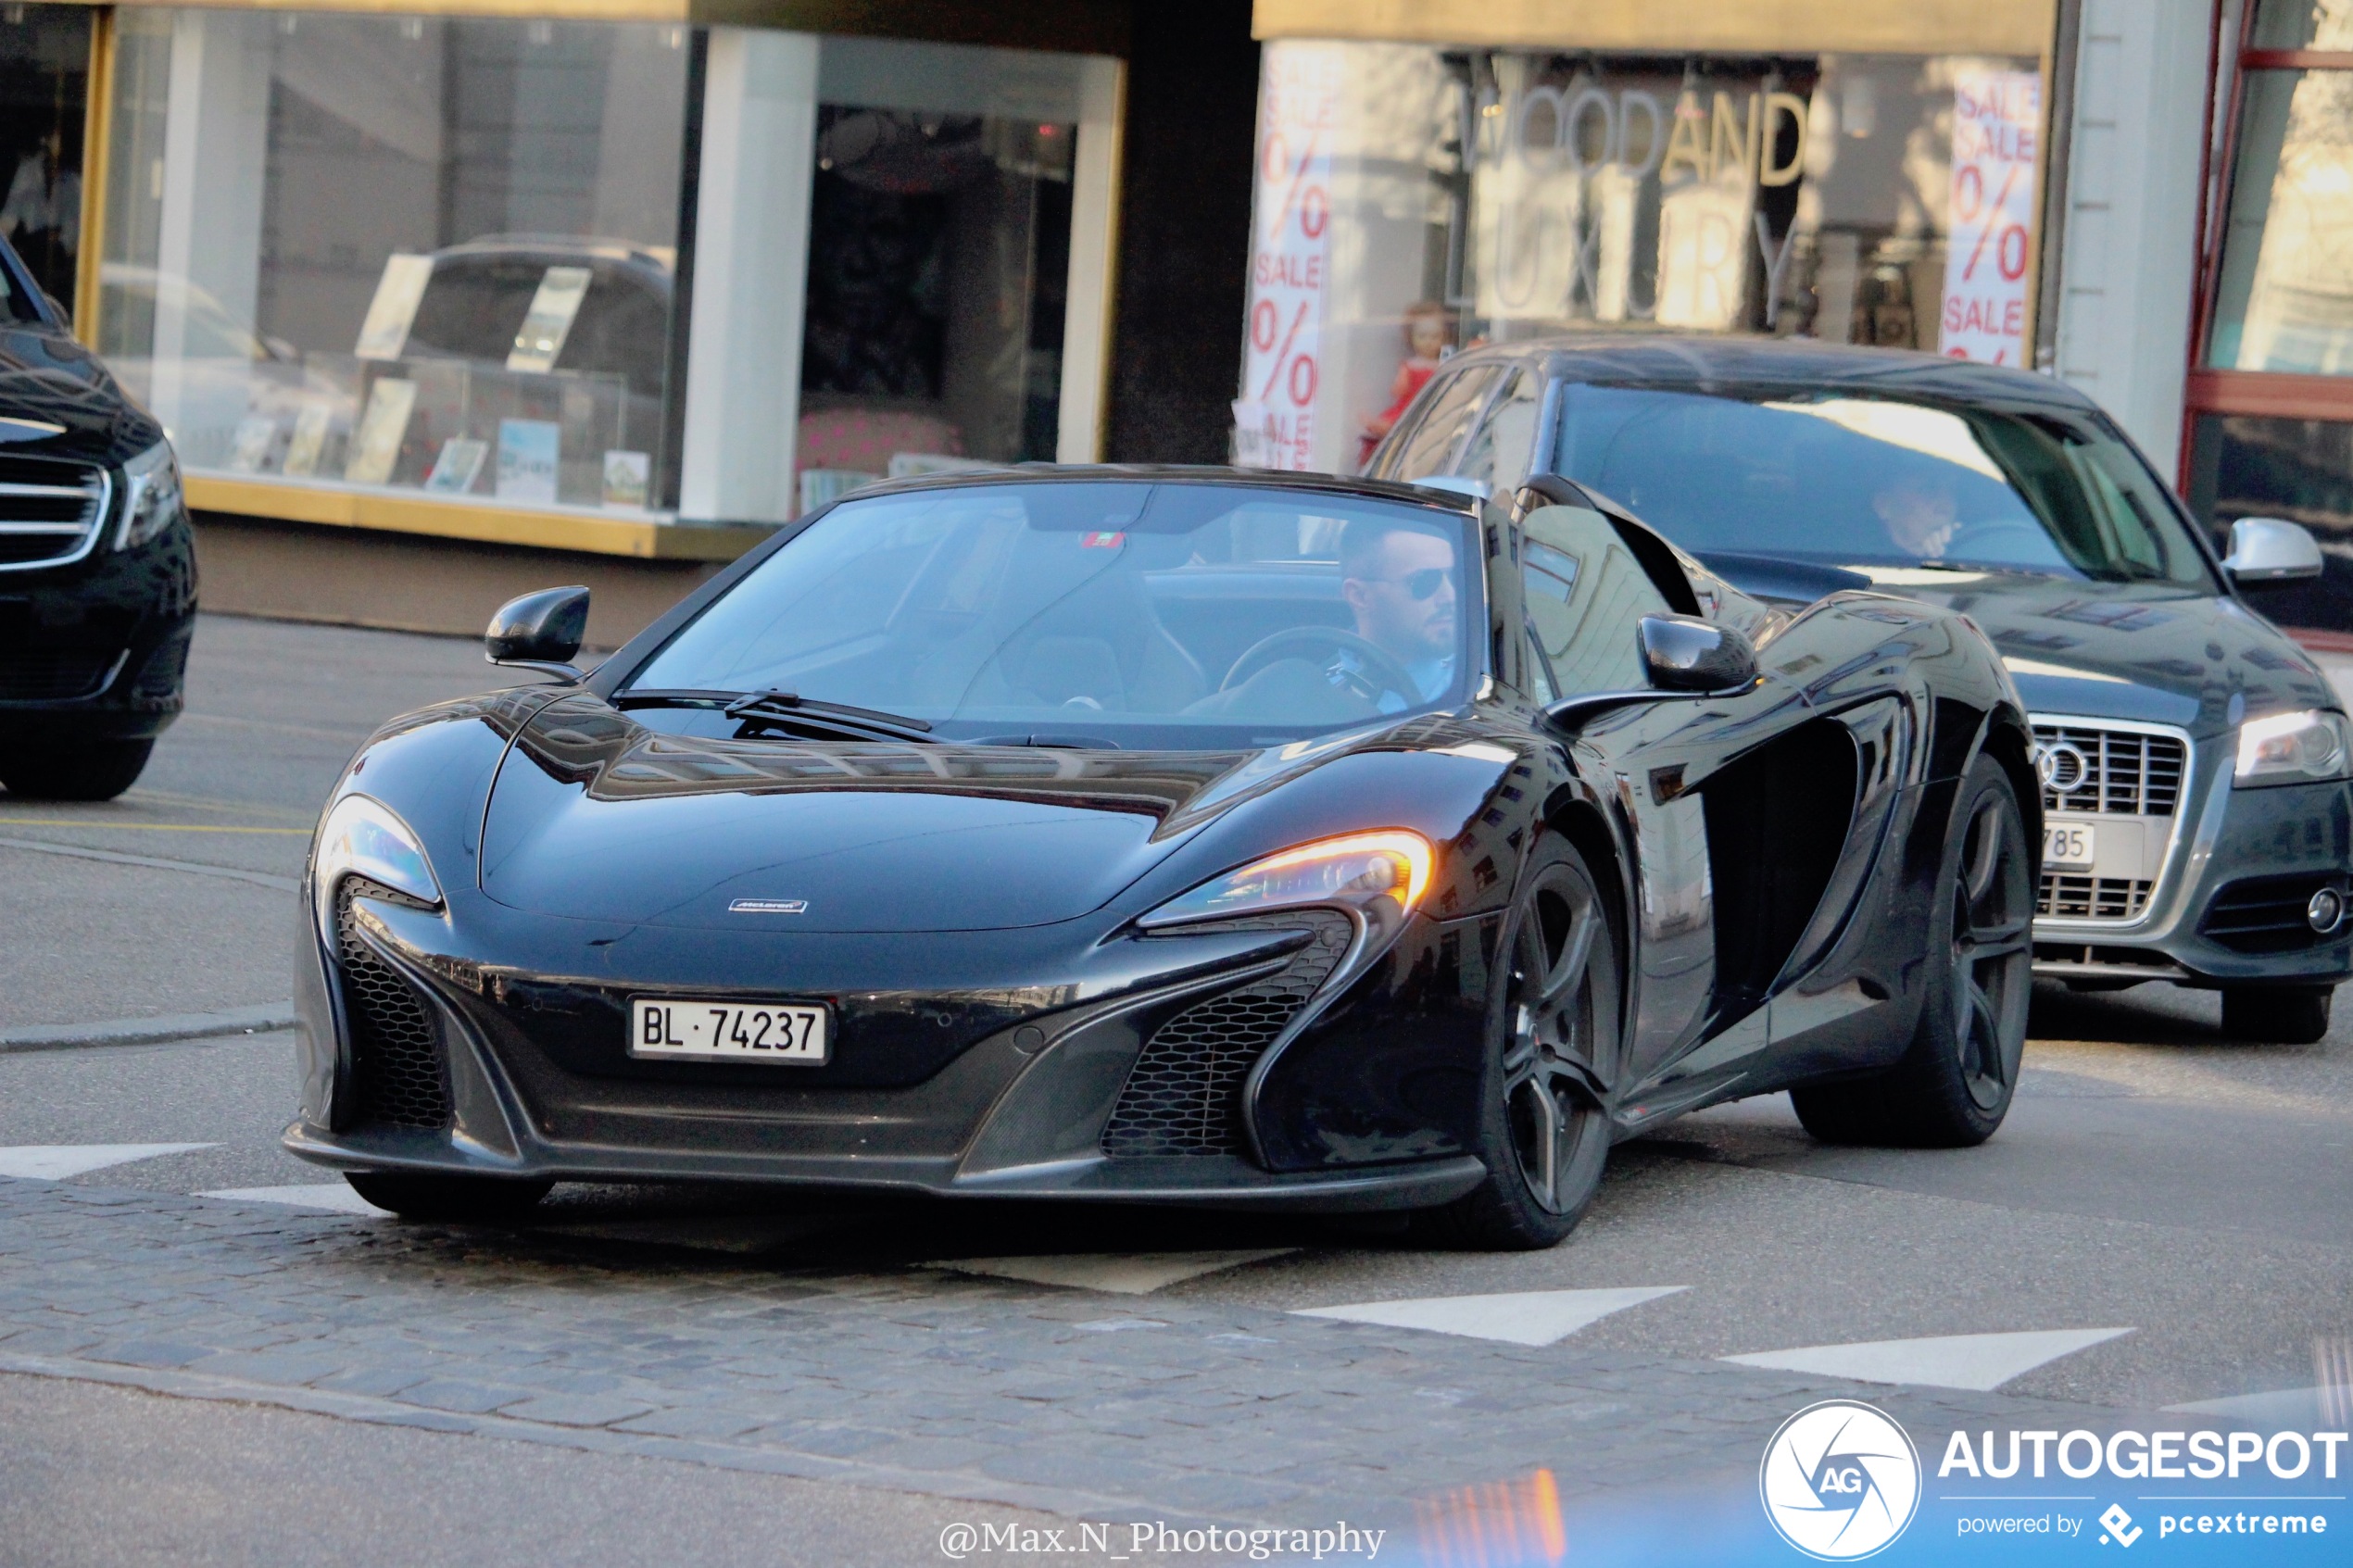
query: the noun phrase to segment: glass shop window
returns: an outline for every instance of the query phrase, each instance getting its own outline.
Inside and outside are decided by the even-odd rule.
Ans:
[[[972,69],[952,75],[928,67],[953,58],[936,46],[828,38],[820,79],[796,460],[802,510],[871,480],[978,464],[1057,458],[1078,124],[1076,60],[971,50]]]
[[[7,5],[0,7],[0,232],[24,260],[40,288],[70,311],[75,306],[82,220],[82,163],[92,36],[91,9],[72,5]]]
[[[2247,69],[2242,71],[2235,158],[2207,359],[2211,368],[2329,375],[2353,374],[2353,203],[2346,195],[2353,178],[2353,69]],[[2272,0],[2259,7],[2248,41],[2256,51],[2353,52],[2353,5],[2341,0]]]
[[[1776,56],[1627,55],[1277,40],[1264,53],[1253,245],[1235,451],[1273,468],[1359,470],[1412,395],[1456,349],[1560,332],[1674,332],[1812,337],[2018,365],[2028,361],[2042,110],[2039,62],[2028,56],[1793,54]]]
[[[686,28],[522,19],[126,8],[120,11],[98,345],[124,383],[163,420],[190,471],[236,478],[325,483],[523,506],[642,512],[673,504],[677,471],[672,329],[689,38]]]

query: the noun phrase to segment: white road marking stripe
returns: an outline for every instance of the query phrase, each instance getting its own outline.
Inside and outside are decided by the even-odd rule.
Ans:
[[[925,1267],[998,1278],[1129,1295],[1145,1295],[1176,1283],[1248,1263],[1290,1253],[1297,1248],[1129,1254],[1057,1255],[942,1260],[925,1263]]]
[[[346,1183],[339,1181],[333,1183],[210,1190],[195,1194],[201,1198],[245,1202],[256,1202],[334,1211],[371,1217],[386,1217],[391,1212],[368,1202]]]
[[[128,1162],[218,1147],[209,1143],[38,1146],[0,1146],[0,1176],[41,1180],[59,1180]]]
[[[1303,1310],[1292,1314],[1416,1329],[1539,1347],[1551,1345],[1611,1314],[1689,1288],[1685,1286],[1571,1289],[1401,1299]]]
[[[1803,1372],[1869,1382],[1915,1385],[1989,1392],[2043,1364],[2135,1331],[2132,1326],[2088,1329],[2011,1332],[1817,1346],[1719,1358],[1730,1363],[1777,1370]]]

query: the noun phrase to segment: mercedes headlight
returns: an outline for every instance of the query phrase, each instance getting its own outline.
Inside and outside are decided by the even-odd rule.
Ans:
[[[1152,911],[1139,923],[1151,929],[1176,923],[1317,905],[1352,908],[1377,928],[1393,924],[1415,907],[1431,882],[1435,852],[1427,838],[1407,830],[1381,830],[1316,841],[1275,853],[1209,881]]]
[[[311,884],[321,931],[333,930],[333,901],[345,875],[361,876],[430,905],[440,906],[444,897],[422,845],[408,825],[388,808],[364,796],[348,795],[337,803],[321,824],[312,859]]]
[[[2233,784],[2242,787],[2346,779],[2353,758],[2353,736],[2345,715],[2331,710],[2305,710],[2248,720],[2240,728]]]
[[[159,441],[124,464],[124,497],[115,546],[119,550],[133,548],[158,537],[184,510],[183,494],[176,460],[169,440]]]

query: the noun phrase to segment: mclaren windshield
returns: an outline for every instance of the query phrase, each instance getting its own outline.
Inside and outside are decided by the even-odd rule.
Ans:
[[[1473,657],[1463,562],[1474,559],[1471,519],[1441,507],[1229,483],[1045,481],[948,485],[848,500],[828,511],[686,624],[614,696],[666,726],[723,734],[769,728],[954,742],[1180,748],[1272,745],[1463,702]]]
[[[1557,470],[1615,498],[1692,553],[1764,555],[1855,568],[1888,582],[1907,571],[1993,571],[2109,582],[2158,582],[2211,593],[2219,589],[2169,495],[2130,447],[2094,422],[1890,399],[1801,392],[1733,395],[1593,384],[1565,387]]]

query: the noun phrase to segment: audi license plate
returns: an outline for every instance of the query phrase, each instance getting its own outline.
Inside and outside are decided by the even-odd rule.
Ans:
[[[2068,866],[2091,866],[2095,859],[2095,829],[2093,825],[2077,822],[2053,822],[2046,824],[2044,861],[2048,865]]]
[[[788,1065],[824,1065],[829,1058],[828,1014],[824,1007],[765,1001],[723,1002],[688,998],[644,998],[632,1001],[629,1053],[642,1059],[742,1061]]]

